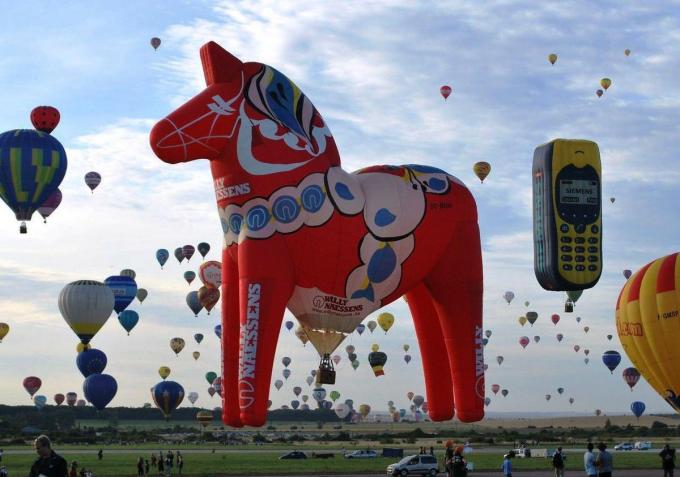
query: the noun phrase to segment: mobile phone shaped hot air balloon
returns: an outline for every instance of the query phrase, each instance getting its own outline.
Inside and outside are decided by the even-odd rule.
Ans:
[[[532,171],[533,189],[533,218],[535,273],[539,283],[544,289],[554,291],[568,291],[581,290],[593,287],[599,280],[602,270],[601,166],[599,149],[595,141],[557,139],[535,148]]]

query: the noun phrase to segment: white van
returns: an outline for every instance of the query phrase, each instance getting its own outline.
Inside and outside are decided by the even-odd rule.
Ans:
[[[639,442],[635,442],[634,447],[635,450],[649,450],[653,447],[650,441],[637,441]]]

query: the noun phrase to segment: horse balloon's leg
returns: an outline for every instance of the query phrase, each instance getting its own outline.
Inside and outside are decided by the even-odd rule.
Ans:
[[[222,419],[225,424],[235,427],[242,427],[238,394],[239,356],[240,331],[239,310],[239,283],[237,263],[230,257],[227,248],[223,253],[222,262],[223,266],[222,271],[223,290],[222,301],[222,356],[223,414]]]
[[[482,311],[483,287],[483,277],[479,230],[476,221],[461,221],[455,223],[451,243],[447,251],[426,279],[426,285],[433,298],[443,333],[449,358],[457,417],[464,422],[473,422],[482,419],[484,415],[484,379]]]
[[[449,359],[438,317],[429,292],[422,282],[408,292],[406,298],[413,318],[421,355],[425,380],[425,385],[430,417],[434,421],[440,421],[452,419],[454,412],[454,403]]]
[[[273,244],[274,238],[266,241],[251,241],[240,245],[239,254],[241,339],[240,346],[239,383],[240,417],[243,424],[251,426],[261,426],[267,421],[267,406],[274,358],[284,312],[294,287],[293,267],[282,241]]]

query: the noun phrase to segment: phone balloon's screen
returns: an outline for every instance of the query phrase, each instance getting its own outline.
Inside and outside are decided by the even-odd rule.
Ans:
[[[599,202],[599,194],[598,181],[588,180],[560,180],[559,187],[559,195],[561,204],[584,205],[597,205]]]

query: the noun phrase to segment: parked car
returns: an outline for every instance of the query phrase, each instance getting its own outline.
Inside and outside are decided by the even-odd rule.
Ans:
[[[291,451],[279,457],[279,459],[306,459],[307,455],[303,452],[299,451]]]
[[[634,444],[634,449],[637,450],[648,450],[652,448],[652,445],[650,441],[639,441]]]
[[[618,451],[622,451],[633,450],[634,447],[632,443],[628,442],[618,443],[614,448],[614,450]]]
[[[345,454],[344,457],[349,459],[360,458],[375,458],[377,457],[377,453],[375,451],[371,450],[359,450],[349,453]]]
[[[419,455],[413,455],[405,457],[397,463],[389,465],[387,468],[387,476],[398,476],[402,477],[410,475],[426,475],[434,477],[439,473],[438,464],[435,456],[424,454]]]

